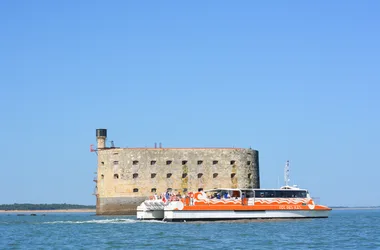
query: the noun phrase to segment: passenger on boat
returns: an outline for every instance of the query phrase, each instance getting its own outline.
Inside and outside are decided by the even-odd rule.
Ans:
[[[193,192],[189,192],[188,194],[190,198],[190,206],[194,205],[194,196]]]

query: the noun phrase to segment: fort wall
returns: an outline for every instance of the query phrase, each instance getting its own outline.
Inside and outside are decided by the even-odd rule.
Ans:
[[[98,163],[96,197],[97,195],[97,215],[111,214],[118,215],[136,213],[136,208],[142,201],[155,194],[162,194],[169,188],[178,193],[185,194],[189,191],[195,191],[199,188],[209,189],[218,188],[260,188],[258,151],[250,149],[234,148],[98,148]]]

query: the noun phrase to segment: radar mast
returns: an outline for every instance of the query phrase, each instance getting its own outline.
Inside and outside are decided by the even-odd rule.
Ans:
[[[284,171],[284,178],[285,186],[289,186],[290,176],[290,171],[289,160],[287,160],[286,163]]]

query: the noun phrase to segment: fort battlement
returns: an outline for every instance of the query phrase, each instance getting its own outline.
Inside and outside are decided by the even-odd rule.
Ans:
[[[97,130],[98,144],[97,152],[98,156],[97,186],[96,190],[97,202],[97,215],[111,214],[118,215],[136,213],[136,207],[144,200],[150,196],[163,193],[169,188],[178,193],[185,194],[189,191],[195,191],[199,188],[209,189],[222,187],[227,188],[260,188],[258,151],[250,149],[236,148],[125,148],[105,148],[105,141],[107,136],[106,129],[101,132]]]

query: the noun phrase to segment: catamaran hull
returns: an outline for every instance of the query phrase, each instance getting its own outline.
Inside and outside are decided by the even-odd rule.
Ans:
[[[137,212],[137,219],[144,220],[154,220],[177,221],[190,221],[213,220],[228,220],[251,219],[280,219],[323,218],[328,218],[329,212],[331,211],[317,210],[277,211],[240,211],[242,210],[236,211],[232,210],[222,211],[194,211],[175,210],[171,211],[145,211]]]
[[[242,210],[236,211],[232,210],[224,211],[180,211],[176,210],[174,211],[165,211],[165,220],[170,221],[208,220],[216,220],[251,219],[275,219],[314,218],[328,218],[329,211],[304,210],[292,211],[240,211]]]
[[[142,220],[162,220],[164,217],[164,210],[159,210],[145,211],[137,210],[137,219]]]

